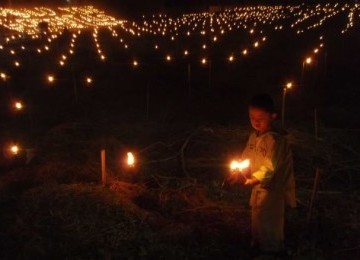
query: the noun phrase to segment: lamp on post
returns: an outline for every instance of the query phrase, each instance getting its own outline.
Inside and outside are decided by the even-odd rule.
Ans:
[[[313,61],[312,57],[308,56],[310,57],[308,57],[304,60],[302,64],[301,79],[301,86],[303,83],[303,79],[304,75],[305,65],[310,65]]]
[[[293,87],[293,83],[292,82],[288,82],[283,88],[282,102],[282,106],[281,123],[283,129],[285,125],[284,126],[285,114],[285,104],[287,91],[291,89]]]
[[[204,57],[204,58],[201,59],[201,64],[204,65],[208,65],[208,82],[209,88],[211,88],[212,74],[212,64],[211,60],[208,60],[208,59]]]
[[[5,82],[8,78],[7,74],[5,72],[1,72],[0,75],[1,80]]]

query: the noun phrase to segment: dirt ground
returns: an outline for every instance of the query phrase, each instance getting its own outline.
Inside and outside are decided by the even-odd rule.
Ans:
[[[175,132],[168,138],[141,148],[124,144],[119,141],[126,136],[115,135],[95,138],[96,134],[82,139],[78,138],[78,131],[84,131],[84,127],[70,125],[47,135],[41,151],[30,165],[16,165],[0,176],[1,212],[0,217],[1,259],[28,258],[67,258],[71,259],[96,258],[116,259],[163,258],[196,258],[253,259],[250,243],[249,190],[239,185],[221,185],[228,173],[226,164],[231,157],[241,150],[248,132],[247,128],[213,127],[197,128],[187,132]],[[307,220],[316,164],[310,156],[313,138],[303,132],[292,130],[288,136],[294,150],[297,185],[298,208],[286,212],[286,244],[292,259],[357,259],[359,255],[359,214],[360,198],[354,183],[359,181],[355,169],[339,168],[342,178],[336,178],[334,164],[341,163],[343,158],[336,153],[342,147],[334,147],[326,152],[334,161],[327,160],[321,165],[322,172],[310,222]],[[107,152],[109,177],[107,186],[103,187],[100,182],[99,147],[105,147]],[[119,162],[127,149],[137,150],[138,166],[129,171]],[[62,142],[65,134],[69,143]],[[117,133],[125,133],[117,128]],[[188,140],[185,150],[183,144]],[[277,259],[268,257],[259,259]]]

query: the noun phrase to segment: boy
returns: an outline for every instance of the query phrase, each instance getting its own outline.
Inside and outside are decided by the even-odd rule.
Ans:
[[[284,211],[285,203],[292,207],[296,207],[295,188],[295,184],[293,172],[293,167],[292,154],[284,136],[274,131],[273,127],[273,123],[277,116],[275,112],[273,102],[270,96],[266,94],[260,94],[253,97],[249,106],[249,115],[251,124],[255,131],[251,133],[246,146],[242,154],[242,158],[250,159],[250,177],[245,181],[245,185],[252,186],[252,191],[250,200],[252,228],[252,246],[259,247],[262,252],[269,253],[280,253],[284,251]]]

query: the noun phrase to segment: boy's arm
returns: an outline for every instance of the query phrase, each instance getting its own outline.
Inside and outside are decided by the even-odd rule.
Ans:
[[[244,184],[246,186],[252,186],[260,183],[260,181],[254,177],[253,177],[246,179],[246,180]]]

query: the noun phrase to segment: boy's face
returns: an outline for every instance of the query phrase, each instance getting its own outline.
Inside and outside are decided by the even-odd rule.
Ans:
[[[261,134],[262,134],[270,130],[271,130],[272,124],[276,117],[276,113],[270,113],[260,108],[250,106],[249,109],[249,116],[251,123],[252,127]]]

